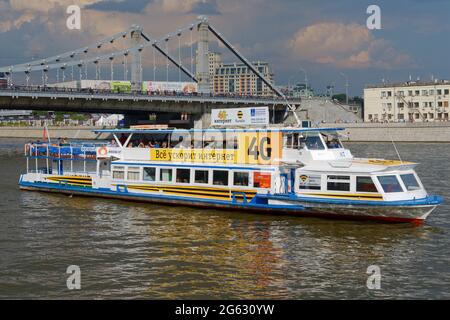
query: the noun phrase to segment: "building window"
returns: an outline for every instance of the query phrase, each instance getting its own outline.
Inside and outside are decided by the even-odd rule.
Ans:
[[[408,91],[408,96],[413,96],[413,91],[411,90]]]
[[[419,96],[420,95],[420,91],[419,90],[415,90],[415,96]]]
[[[404,107],[404,103],[402,102],[400,103],[398,103],[398,108],[403,108]]]
[[[449,89],[445,89],[444,92],[445,95],[448,95],[449,93]]]
[[[172,182],[172,179],[173,169],[160,169],[160,181],[163,182]]]
[[[127,176],[127,180],[134,181],[135,181],[139,180],[140,176],[140,168],[138,167],[128,167]]]
[[[381,97],[386,97],[386,92],[384,91],[381,92]]]
[[[156,181],[156,168],[152,167],[144,167],[143,174],[143,180],[148,181]]]
[[[113,179],[118,180],[124,180],[125,176],[124,169],[124,167],[120,167],[116,166],[118,167],[113,167],[113,175],[112,173]]]
[[[228,171],[216,170],[214,170],[213,173],[213,185],[226,186],[228,186]]]
[[[253,179],[253,184],[255,188],[270,188],[271,186],[271,174],[269,173],[254,172]]]
[[[234,186],[248,186],[249,184],[249,173],[247,172],[234,172],[233,177],[233,182]]]
[[[428,90],[422,90],[422,94],[423,96],[427,96],[428,94]]]
[[[387,91],[387,96],[390,97],[392,96],[392,92],[391,91]]]
[[[195,173],[195,183],[202,184],[208,184],[209,182],[209,171],[205,170],[196,170]]]
[[[437,89],[437,95],[442,95],[442,90],[441,89]]]
[[[389,175],[387,176],[381,176],[377,177],[380,183],[383,188],[384,192],[388,193],[403,192],[403,190],[396,176],[394,175]]]
[[[190,169],[176,169],[176,182],[179,183],[190,183]]]
[[[398,116],[398,120],[404,120],[404,114],[400,114],[399,112]]]
[[[366,176],[366,177],[361,176],[356,178],[356,191],[359,192],[377,192],[377,189],[371,177],[370,176]]]

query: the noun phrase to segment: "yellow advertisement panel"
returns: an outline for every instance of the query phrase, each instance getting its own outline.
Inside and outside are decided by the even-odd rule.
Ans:
[[[258,164],[263,165],[278,164],[282,156],[282,136],[280,132],[269,132],[250,132],[240,133],[237,138],[237,149],[195,149],[173,148],[174,149],[164,148],[150,149],[150,161],[177,162],[189,162],[212,163],[239,164]]]
[[[230,164],[237,163],[237,150],[209,149],[211,150],[205,149],[150,149],[150,160],[153,161],[183,162],[191,162],[214,163],[226,163]]]

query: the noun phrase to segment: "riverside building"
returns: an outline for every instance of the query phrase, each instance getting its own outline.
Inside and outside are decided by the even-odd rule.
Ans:
[[[395,83],[372,86],[367,86],[364,90],[364,122],[422,122],[449,121],[449,116],[450,110],[449,106],[450,100],[450,80],[436,80],[432,82],[409,81],[402,83]]]

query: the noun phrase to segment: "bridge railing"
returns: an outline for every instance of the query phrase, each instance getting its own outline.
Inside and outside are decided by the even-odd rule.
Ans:
[[[43,86],[18,86],[16,85],[7,87],[0,88],[0,91],[11,93],[39,93],[60,94],[83,95],[104,95],[130,97],[130,96],[139,97],[166,98],[193,98],[209,100],[224,100],[222,99],[238,100],[279,101],[280,103],[284,101],[282,97],[274,96],[246,95],[229,93],[231,94],[207,94],[194,92],[190,93],[186,92],[170,91],[162,91],[148,92],[144,91],[122,92],[117,90],[105,89],[99,89],[85,88],[81,89],[73,88],[62,88]],[[300,102],[301,98],[294,98],[289,101],[296,102]]]

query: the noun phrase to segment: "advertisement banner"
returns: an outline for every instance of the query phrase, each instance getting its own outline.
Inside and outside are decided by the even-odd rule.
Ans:
[[[223,109],[213,109],[211,115],[212,119],[212,125],[230,126],[239,125],[268,125],[270,116],[268,107],[255,107],[251,108],[245,108]]]
[[[176,82],[150,81],[146,81],[142,83],[143,87],[143,92],[152,93],[160,93],[165,91],[181,93],[194,93],[198,92],[198,85],[193,82]]]
[[[214,163],[237,163],[237,150],[224,150],[190,149],[150,149],[150,161],[162,161],[185,162],[191,162]]]

